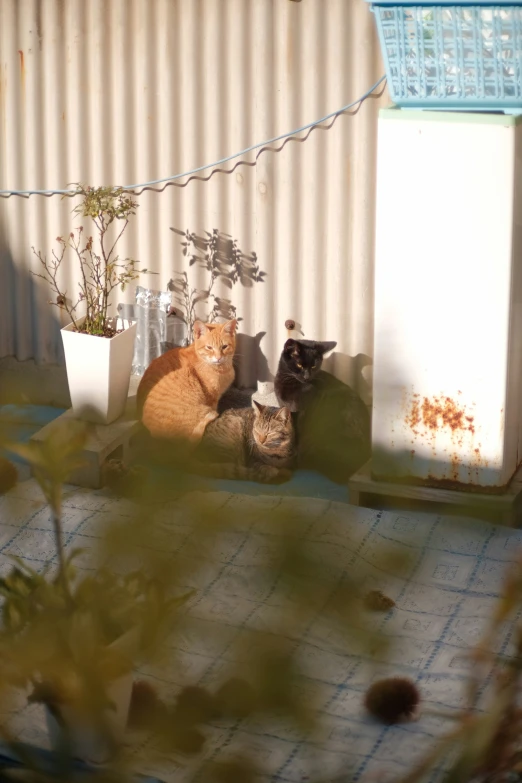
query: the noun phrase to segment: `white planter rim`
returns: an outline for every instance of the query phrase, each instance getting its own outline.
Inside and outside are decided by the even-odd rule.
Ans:
[[[61,328],[61,331],[71,332],[72,333],[82,337],[89,337],[97,339],[102,339],[110,342],[123,333],[133,328],[137,321],[132,321],[129,326],[125,326],[111,337],[106,337],[102,335],[94,335],[79,331],[75,329],[74,321]],[[76,324],[81,325],[85,320],[85,316],[76,320]],[[117,319],[121,321],[123,319]]]

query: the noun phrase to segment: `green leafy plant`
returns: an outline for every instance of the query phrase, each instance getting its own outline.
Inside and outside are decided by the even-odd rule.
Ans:
[[[233,726],[244,720],[254,722],[262,732],[283,721],[292,735],[312,744],[321,739],[324,697],[319,683],[309,692],[296,641],[320,618],[321,635],[333,633],[340,650],[353,647],[366,658],[384,662],[391,639],[376,629],[378,612],[387,613],[394,604],[383,594],[361,592],[364,571],[344,571],[340,581],[337,547],[325,549],[302,535],[305,512],[277,505],[261,520],[245,519],[245,506],[199,496],[179,498],[180,485],[175,485],[175,504],[171,506],[174,470],[162,480],[150,465],[139,492],[131,492],[133,512],[113,522],[105,517],[103,543],[94,562],[85,567],[82,550],[70,552],[63,541],[62,510],[69,474],[80,462],[86,431],[83,424],[68,422],[68,429],[57,427],[46,442],[8,446],[29,461],[52,512],[58,562],[37,571],[18,558],[9,574],[0,580],[0,594],[3,598],[0,637],[0,704],[4,710],[10,688],[27,691],[31,701],[43,703],[58,719],[73,704],[108,738],[112,729],[105,723],[111,707],[110,684],[132,672],[142,660],[157,682],[184,683],[174,692],[156,692],[148,680],[140,681],[133,697],[129,746],[115,744],[113,760],[100,779],[122,781],[156,752],[199,765],[202,781],[245,782],[267,774],[261,759],[249,757],[249,744],[202,763],[201,756],[216,725]],[[520,700],[522,679],[521,570],[519,561],[507,572],[502,596],[481,639],[471,654],[466,705],[459,711],[432,711],[453,723],[423,758],[416,760],[401,783],[419,783],[430,778],[441,763],[449,764],[444,783],[498,783],[517,780],[522,769]],[[271,595],[270,610],[262,622],[238,630],[217,618],[205,621],[205,644],[212,644],[212,636],[227,648],[218,673],[212,679],[187,683],[175,650],[182,648],[191,656],[192,619],[179,609],[218,553],[227,553],[231,536],[259,548],[256,530],[262,531],[267,556],[246,578]],[[411,572],[407,556],[385,549],[373,551],[370,569],[398,576]],[[504,624],[513,622],[513,655],[500,651],[495,641],[502,636]],[[71,750],[64,730],[63,771],[53,779],[70,780]],[[240,564],[226,593],[231,601],[244,590]],[[0,721],[0,737],[20,755],[17,742],[6,721]],[[115,568],[140,551],[138,570]],[[29,754],[22,761],[42,779],[38,759]],[[117,641],[137,630],[129,646],[118,647]],[[178,514],[177,526],[169,526],[170,514]]]
[[[114,708],[110,694],[111,687],[120,678],[131,674],[136,664],[152,658],[165,635],[171,629],[175,614],[193,591],[176,592],[150,568],[148,574],[141,568],[118,574],[111,564],[98,563],[94,569],[77,568],[76,563],[83,552],[80,548],[67,553],[62,526],[63,488],[71,473],[80,464],[87,431],[85,425],[75,421],[54,427],[47,440],[25,444],[10,443],[8,449],[27,460],[51,510],[58,565],[48,563],[41,572],[30,567],[21,558],[14,558],[15,564],[10,573],[0,580],[0,594],[3,598],[0,634],[0,657],[2,661],[0,680],[0,697],[13,687],[29,690],[29,701],[43,703],[62,729],[65,756],[71,760],[74,754],[72,735],[65,714],[70,709],[110,744],[116,746],[108,716]],[[9,735],[2,726],[0,735],[9,740]],[[11,741],[13,748],[17,751],[17,742]]]
[[[32,272],[35,276],[45,280],[57,298],[49,304],[65,309],[76,331],[99,336],[112,337],[116,332],[109,314],[111,293],[118,285],[123,292],[127,285],[138,278],[140,273],[152,274],[147,268],[140,271],[136,268],[139,262],[132,258],[120,258],[117,249],[118,244],[138,206],[130,194],[118,187],[92,187],[78,184],[78,194],[82,199],[72,212],[77,215],[91,220],[95,230],[94,235],[86,233],[82,224],[65,236],[57,236],[58,250],[52,250],[50,258],[32,246],[33,252],[43,268],[43,272]],[[75,302],[70,299],[59,278],[62,265],[71,253],[78,265],[80,274],[79,293]],[[85,309],[85,317],[82,322],[83,313]]]
[[[0,635],[0,706],[4,707],[11,686],[28,691],[31,702],[43,702],[58,721],[74,704],[105,737],[111,736],[106,720],[110,710],[110,684],[138,667],[142,676],[155,678],[135,683],[126,743],[116,743],[110,765],[104,767],[102,780],[124,781],[131,770],[144,770],[156,751],[201,769],[202,781],[249,781],[264,773],[262,760],[250,758],[248,747],[227,750],[214,762],[201,760],[217,722],[256,721],[268,731],[274,722],[284,721],[294,736],[318,740],[321,730],[321,693],[308,694],[296,639],[319,618],[340,640],[345,639],[371,654],[386,655],[387,641],[375,628],[370,613],[361,613],[360,575],[340,577],[339,564],[302,536],[303,521],[289,506],[275,509],[264,519],[263,532],[274,544],[253,577],[260,591],[272,587],[274,601],[266,626],[254,624],[233,635],[225,619],[208,624],[208,642],[231,636],[222,668],[209,682],[187,679],[185,649],[194,632],[194,618],[180,606],[201,583],[210,565],[231,535],[245,535],[245,511],[202,496],[177,498],[171,508],[172,492],[182,489],[173,470],[167,476],[150,465],[139,494],[126,501],[129,515],[104,519],[95,559],[84,562],[89,553],[71,552],[63,545],[62,512],[70,471],[80,461],[85,431],[82,424],[68,422],[69,431],[57,427],[46,442],[10,447],[29,462],[52,510],[58,550],[62,553],[56,564],[38,571],[19,560],[0,584],[4,620]],[[53,777],[69,781],[73,754],[64,723],[63,772]],[[135,628],[139,634],[130,651],[114,643]],[[9,722],[0,721],[0,735],[16,750],[16,736],[9,736]],[[384,554],[373,561],[374,566],[400,571]],[[43,772],[36,757],[24,759],[25,767]],[[169,525],[171,514],[177,516],[177,524]],[[172,691],[169,682],[184,684]],[[132,562],[133,571],[121,567]],[[175,542],[181,534],[183,546]]]

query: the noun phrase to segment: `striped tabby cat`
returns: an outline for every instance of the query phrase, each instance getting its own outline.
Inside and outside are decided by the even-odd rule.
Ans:
[[[207,425],[203,438],[194,455],[197,461],[195,469],[199,473],[217,478],[240,479],[268,483],[283,483],[291,478],[295,455],[295,437],[291,414],[288,408],[272,408],[253,401],[253,408],[229,409]]]

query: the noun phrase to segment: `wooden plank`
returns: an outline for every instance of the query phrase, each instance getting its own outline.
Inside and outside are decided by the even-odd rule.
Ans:
[[[514,510],[515,502],[522,492],[522,467],[517,471],[505,493],[497,495],[475,492],[448,490],[438,488],[379,481],[372,478],[371,473],[371,460],[347,481],[350,497],[363,493],[375,495],[385,495],[389,497],[440,503],[458,507],[480,507],[485,510],[491,510],[508,515]]]
[[[127,459],[130,440],[139,430],[140,424],[136,417],[136,390],[140,379],[132,377],[126,409],[122,417],[108,425],[89,424],[86,446],[82,454],[85,464],[71,475],[70,483],[78,486],[90,488],[100,488],[103,483],[102,469],[105,461],[116,453],[123,459]],[[76,419],[71,408],[32,436],[31,441],[42,441],[46,439],[56,426]]]

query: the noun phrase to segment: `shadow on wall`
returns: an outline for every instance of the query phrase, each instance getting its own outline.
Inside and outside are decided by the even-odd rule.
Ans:
[[[238,284],[245,288],[252,288],[255,284],[263,283],[266,273],[260,269],[255,251],[247,252],[242,249],[235,238],[215,228],[211,231],[198,233],[171,227],[171,231],[181,238],[180,245],[185,269],[177,270],[169,282],[168,289],[174,294],[175,305],[187,322],[190,340],[194,321],[198,318],[211,322],[220,319],[229,320],[236,317],[239,323],[244,319],[231,298],[218,295],[217,288],[231,291]],[[253,380],[271,380],[266,358],[261,351],[260,343],[265,333],[260,333],[254,337],[240,334],[236,354],[237,385],[241,386],[251,384]]]
[[[372,375],[373,359],[366,354],[360,353],[353,357],[350,355],[335,351],[324,360],[323,369],[337,377],[352,388],[361,398],[366,405],[370,406],[372,402]]]
[[[43,337],[38,324],[37,311],[38,294],[36,281],[31,274],[15,261],[8,242],[4,224],[0,220],[0,404],[23,403],[69,407],[70,403],[62,344],[59,332],[61,327],[57,310],[52,312]],[[43,339],[47,356],[53,356],[55,363],[39,363]]]
[[[236,385],[241,387],[241,383],[237,381],[241,376],[241,370],[245,371],[250,370],[250,372],[244,372],[245,377],[250,378],[255,378],[255,382],[272,382],[274,379],[273,373],[270,371],[268,361],[261,348],[261,343],[267,332],[259,332],[255,337],[244,334],[238,334],[236,346],[236,350],[235,363],[238,369],[238,379],[236,379]]]
[[[231,290],[238,284],[248,289],[265,280],[266,273],[260,269],[256,253],[243,251],[233,237],[217,229],[196,233],[171,227],[171,231],[180,237],[180,245],[185,269],[177,270],[167,286],[174,295],[176,308],[186,320],[191,334],[194,321],[197,317],[210,320],[237,318],[240,323],[242,318],[231,298],[217,296],[215,289],[216,283]],[[261,346],[266,332],[260,332],[253,336],[239,333],[236,351],[236,384],[240,389],[255,385],[259,382],[272,382],[274,377]],[[334,374],[354,389],[367,405],[371,404],[372,386],[371,372],[363,372],[373,364],[371,357],[361,353],[354,357],[337,352],[325,359],[324,369]],[[206,282],[197,286],[203,276]],[[279,346],[282,352],[284,342]]]

